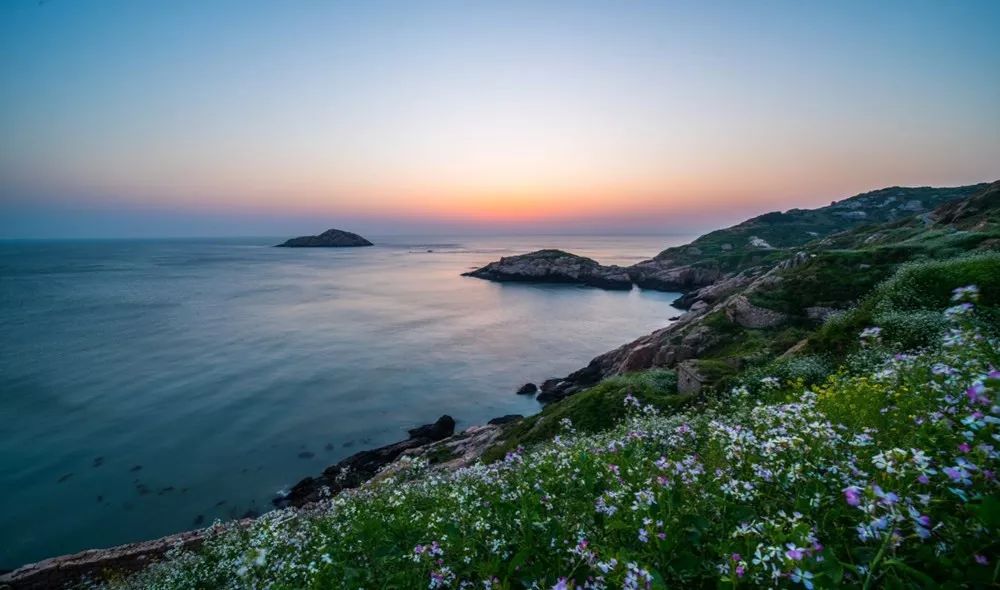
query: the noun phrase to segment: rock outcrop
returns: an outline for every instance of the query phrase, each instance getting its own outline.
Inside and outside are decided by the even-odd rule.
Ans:
[[[670,260],[653,259],[635,264],[627,269],[629,276],[634,283],[642,288],[664,291],[687,291],[710,285],[723,277],[724,273],[717,268],[681,264],[677,264]]]
[[[276,247],[356,247],[371,246],[374,244],[362,236],[354,233],[336,229],[330,229],[320,234],[312,236],[303,236],[290,239],[281,244]]]
[[[382,468],[393,462],[406,451],[412,450],[449,437],[454,433],[455,420],[445,414],[434,423],[409,430],[410,437],[406,440],[370,450],[361,451],[325,469],[322,474],[316,477],[306,477],[295,485],[288,494],[274,499],[273,503],[279,507],[300,507],[313,503],[347,488],[356,487],[375,476]]]
[[[533,383],[526,383],[519,388],[516,393],[519,395],[530,395],[534,394],[538,391],[538,387]]]
[[[632,282],[625,268],[617,266],[604,266],[589,258],[554,249],[545,249],[521,255],[502,258],[483,267],[463,274],[468,276],[502,282],[568,283],[611,289],[632,289]]]
[[[96,581],[140,570],[159,560],[169,551],[176,548],[195,549],[209,537],[224,531],[248,526],[253,520],[244,519],[221,525],[171,535],[153,540],[127,544],[105,549],[92,549],[74,554],[55,557],[23,566],[11,572],[0,575],[0,588],[10,588],[14,590],[46,590],[54,588],[74,587],[85,580]]]
[[[690,309],[672,324],[594,358],[587,366],[561,379],[551,379],[545,382],[537,399],[545,403],[559,400],[593,385],[608,377],[654,367],[676,368],[686,361],[700,358],[722,342],[726,336],[704,319],[710,315],[722,317],[736,325],[751,329],[763,329],[779,327],[791,319],[787,314],[752,304],[751,299],[754,293],[766,291],[781,281],[780,273],[805,263],[810,257],[800,252],[775,265],[769,271],[756,270],[735,276],[696,291]],[[690,383],[698,382],[697,389],[692,385],[689,390],[699,389],[706,380],[700,376],[697,380],[690,378]],[[688,374],[695,375],[695,371],[689,369]],[[688,362],[687,367],[695,367]]]

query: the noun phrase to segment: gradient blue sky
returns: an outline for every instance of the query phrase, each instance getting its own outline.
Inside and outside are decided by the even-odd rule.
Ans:
[[[0,4],[0,237],[99,236],[272,235],[319,231],[333,225],[370,233],[475,232],[686,232],[710,228],[769,210],[818,205],[862,191],[892,185],[956,185],[998,179],[1000,163],[1000,2],[426,2],[7,0]]]

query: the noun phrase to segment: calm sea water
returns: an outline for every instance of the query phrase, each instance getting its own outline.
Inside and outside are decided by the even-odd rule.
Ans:
[[[358,450],[406,438],[405,429],[451,413],[462,428],[506,413],[534,413],[540,408],[533,400],[513,394],[521,383],[563,375],[586,364],[593,356],[668,323],[675,295],[648,291],[614,292],[568,286],[498,284],[459,275],[501,256],[556,246],[609,263],[630,264],[685,239],[656,237],[532,237],[500,238],[384,238],[375,247],[358,249],[272,249],[274,239],[34,242],[0,242],[0,548],[0,567],[10,567],[56,554],[150,538],[267,508],[274,493]]]

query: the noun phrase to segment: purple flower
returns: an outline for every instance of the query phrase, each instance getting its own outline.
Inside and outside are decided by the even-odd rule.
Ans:
[[[860,503],[860,490],[855,486],[850,486],[843,489],[843,491],[847,504],[854,507],[858,506]]]
[[[569,586],[567,586],[567,580],[565,577],[561,577],[557,582],[552,588],[552,590],[568,590]]]
[[[981,383],[976,383],[965,391],[970,403],[982,405],[990,405],[990,399],[984,395],[986,390],[984,385]]]
[[[988,565],[990,563],[989,562],[988,558],[983,555],[979,554],[974,554],[974,558],[977,564],[984,566]]]
[[[798,548],[792,543],[787,543],[786,546],[788,549],[785,553],[786,557],[793,560],[798,561],[804,558],[804,552],[802,548]]]

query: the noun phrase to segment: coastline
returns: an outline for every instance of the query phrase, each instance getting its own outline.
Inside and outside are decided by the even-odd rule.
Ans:
[[[402,458],[431,458],[436,469],[453,470],[472,464],[499,438],[506,425],[523,417],[501,416],[483,425],[473,425],[455,433],[453,420],[445,414],[436,423],[411,428],[409,439],[362,451],[326,468],[335,476],[348,466],[364,462],[369,470],[352,471],[352,477],[340,480],[340,486],[321,495],[320,488],[329,483],[322,476],[304,478],[295,486],[303,492],[301,496],[283,503],[275,499],[276,509],[296,514],[322,510],[322,499],[343,490],[361,486],[392,471],[392,465]],[[174,549],[195,549],[214,535],[249,526],[260,516],[217,522],[207,527],[179,532],[153,539],[102,548],[87,549],[76,553],[55,556],[21,566],[0,574],[0,589],[23,590],[41,590],[75,584],[85,580],[96,580],[108,575],[136,572],[153,563]]]

